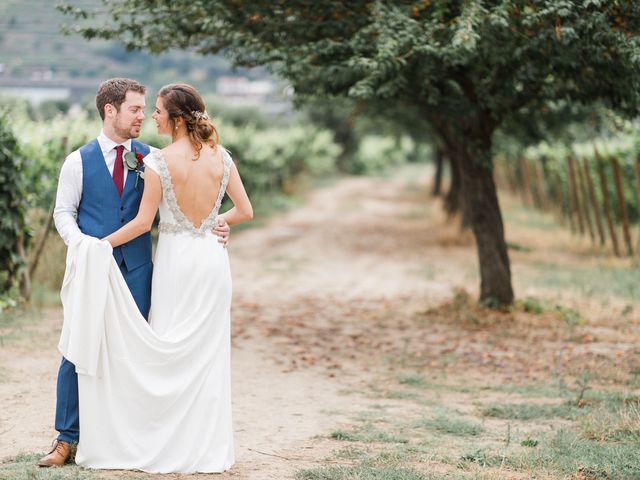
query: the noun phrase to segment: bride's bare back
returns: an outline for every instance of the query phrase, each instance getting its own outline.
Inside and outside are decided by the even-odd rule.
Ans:
[[[203,220],[210,214],[214,207],[221,187],[221,183],[224,171],[224,165],[219,146],[214,149],[205,144],[201,149],[199,160],[192,160],[195,154],[194,150],[187,144],[181,142],[168,146],[162,151],[171,177],[171,181],[179,208],[195,228],[199,228]]]

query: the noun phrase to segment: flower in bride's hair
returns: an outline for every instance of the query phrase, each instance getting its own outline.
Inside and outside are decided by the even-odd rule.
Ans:
[[[193,111],[191,111],[192,116],[197,119],[203,119],[208,120],[209,117],[208,116],[206,112],[203,112],[195,110]]]

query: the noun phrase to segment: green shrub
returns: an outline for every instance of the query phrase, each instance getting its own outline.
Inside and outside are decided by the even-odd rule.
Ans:
[[[24,249],[28,241],[25,217],[25,208],[22,172],[24,161],[17,141],[9,127],[9,118],[4,114],[0,114],[0,311],[4,308],[12,305],[12,298],[17,292],[18,278],[25,265],[24,259],[19,250],[18,246],[20,243]]]

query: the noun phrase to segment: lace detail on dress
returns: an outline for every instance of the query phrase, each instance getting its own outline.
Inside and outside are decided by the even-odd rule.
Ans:
[[[168,207],[174,218],[176,223],[160,222],[158,228],[160,233],[188,233],[195,237],[204,237],[206,233],[214,228],[217,222],[218,212],[224,197],[229,178],[232,160],[227,151],[223,149],[222,155],[223,161],[223,175],[217,199],[210,213],[202,222],[199,228],[196,228],[181,210],[177,202],[174,190],[170,172],[161,151],[158,151],[157,160],[158,173],[160,177],[163,190],[163,194]]]

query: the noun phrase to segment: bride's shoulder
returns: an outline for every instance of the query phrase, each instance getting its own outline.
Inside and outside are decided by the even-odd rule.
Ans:
[[[231,151],[224,147],[223,145],[217,144],[215,149],[219,150],[220,154],[225,161],[226,162],[233,162],[232,155]]]
[[[160,157],[162,157],[162,149],[155,147],[151,147],[150,151],[144,158],[144,160],[155,158],[156,159]]]
[[[153,148],[147,156],[144,157],[143,161],[146,168],[150,168],[156,172],[156,173],[160,173],[163,158],[161,149]]]

